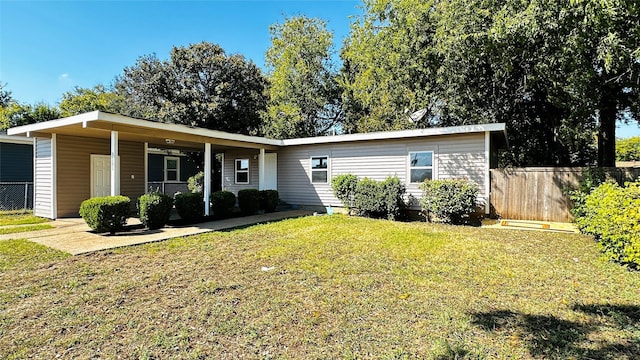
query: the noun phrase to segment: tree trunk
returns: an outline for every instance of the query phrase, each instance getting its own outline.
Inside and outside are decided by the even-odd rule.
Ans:
[[[599,118],[598,141],[598,167],[615,167],[615,135],[617,115],[617,104],[615,96],[616,93],[614,89],[605,85],[601,90],[601,96],[599,106]]]

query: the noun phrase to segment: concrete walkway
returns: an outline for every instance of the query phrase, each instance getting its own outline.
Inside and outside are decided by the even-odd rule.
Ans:
[[[304,210],[292,210],[206,222],[188,226],[174,227],[169,226],[156,230],[137,229],[112,235],[93,233],[82,219],[62,219],[47,223],[55,227],[51,229],[2,235],[0,235],[0,240],[15,239],[26,239],[62,251],[75,255],[83,254],[108,249],[160,241],[178,237],[188,236],[202,233],[229,229],[309,215],[314,212]],[[129,219],[128,225],[140,225],[139,219]]]

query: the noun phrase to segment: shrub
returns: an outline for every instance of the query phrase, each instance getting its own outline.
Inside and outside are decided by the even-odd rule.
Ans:
[[[358,177],[352,174],[343,174],[333,177],[331,180],[331,184],[334,194],[343,204],[347,210],[354,207],[354,198],[356,189],[358,182]]]
[[[186,221],[192,221],[197,220],[203,217],[204,213],[203,194],[199,192],[193,192],[191,193],[179,193],[175,195],[175,206],[178,213],[181,218]]]
[[[153,192],[145,194],[140,197],[138,202],[139,218],[143,225],[149,229],[158,229],[164,226],[168,222],[173,203],[173,198],[170,196],[160,192]]]
[[[260,209],[266,212],[274,212],[278,205],[279,199],[279,195],[277,190],[261,190],[259,196],[260,194]]]
[[[476,202],[478,194],[478,189],[476,185],[468,181],[459,179],[449,179],[445,180],[427,180],[420,186],[423,193],[421,201],[422,209],[428,220],[434,220],[441,222],[455,224],[461,224],[468,220],[469,216],[476,210]]]
[[[583,214],[576,218],[576,223],[581,232],[594,236],[605,256],[609,259],[636,268],[640,268],[640,182],[628,183],[623,187],[614,182],[605,182],[596,188],[586,197],[583,208]]]
[[[260,206],[260,192],[256,189],[244,189],[238,191],[238,204],[243,214],[248,215],[255,214],[258,210]]]
[[[404,186],[397,177],[388,177],[385,181],[380,182],[366,178],[357,182],[353,199],[354,205],[360,215],[371,217],[385,217],[392,220],[398,216],[403,204],[402,198],[406,190]]]
[[[86,200],[81,203],[79,212],[81,216],[90,228],[98,232],[109,232],[113,235],[117,230],[121,230],[125,225],[130,213],[130,198],[123,196],[108,196],[104,197],[97,197]]]
[[[606,172],[601,168],[584,168],[582,179],[580,182],[578,188],[568,192],[569,197],[573,204],[571,212],[575,219],[584,215],[584,204],[588,195],[592,192],[591,191],[601,184],[604,183],[607,177]]]
[[[196,174],[188,178],[187,185],[188,189],[192,192],[194,193],[201,192],[204,190],[204,172],[201,171]]]
[[[216,191],[211,196],[212,208],[215,215],[220,218],[226,218],[230,216],[233,212],[236,202],[236,196],[232,192],[226,191]]]

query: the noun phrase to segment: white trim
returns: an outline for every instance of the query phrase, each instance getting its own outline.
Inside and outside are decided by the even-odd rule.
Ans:
[[[164,161],[163,171],[164,173],[164,182],[170,183],[174,183],[181,182],[180,177],[180,157],[174,156],[165,156],[163,157]],[[175,160],[177,168],[175,169],[176,173],[176,180],[169,180],[168,178],[168,174],[167,161],[169,160]]]
[[[221,190],[224,191],[225,189],[225,180],[224,176],[225,162],[225,155],[224,153],[220,153],[221,157]]]
[[[261,148],[259,153],[258,160],[258,170],[259,176],[258,189],[260,190],[264,190],[265,174],[265,149]]]
[[[110,162],[110,189],[111,187],[110,194],[112,196],[120,195],[120,182],[119,159],[119,137],[117,131],[111,131]]]
[[[331,178],[331,174],[330,170],[331,166],[331,159],[330,155],[326,154],[321,154],[323,155],[311,155],[309,158],[309,180],[311,184],[326,184],[330,182]],[[315,158],[326,158],[327,165],[326,169],[313,169],[313,159]],[[324,182],[314,182],[313,179],[313,172],[315,171],[317,172],[326,171],[327,175],[327,180]]]
[[[250,184],[250,176],[251,160],[248,158],[238,158],[234,159],[234,184],[245,185]],[[247,161],[248,165],[246,170],[238,170],[237,167],[237,162],[240,161]],[[237,179],[238,172],[247,174],[247,181],[245,182],[238,182],[238,177]]]
[[[432,172],[431,177],[432,178],[428,180],[433,180],[437,179],[436,169],[435,164],[435,159],[436,155],[435,150],[431,149],[418,150],[408,149],[407,152],[407,163],[406,184],[419,184],[423,182],[411,182],[411,169],[431,169]],[[415,153],[431,153],[431,166],[411,166],[411,154]]]
[[[148,157],[149,151],[148,142],[144,142],[144,181],[145,185],[144,189],[144,193],[148,193],[148,179],[149,173],[148,175],[149,170],[148,165]]]
[[[212,154],[211,143],[205,143],[204,150],[205,148],[204,160],[204,164],[203,195],[203,200],[204,212],[205,216],[210,216],[210,207],[209,205],[211,193],[211,168]]]
[[[111,156],[109,155],[97,154],[89,154],[90,156],[90,197],[95,197],[94,194],[94,160],[96,157],[109,158],[109,160],[111,160]],[[120,156],[118,156],[117,161],[118,169],[120,166]],[[110,181],[112,181],[111,177],[111,173],[110,176]],[[111,167],[110,170],[111,172]],[[111,188],[111,183],[110,186]],[[146,189],[145,192],[146,194]]]
[[[485,185],[484,183],[485,191],[485,214],[490,214],[490,132],[486,130],[485,135],[485,142],[484,140],[485,148]]]
[[[0,143],[7,143],[20,144],[33,145],[34,141],[34,138],[31,138],[22,136],[10,135],[0,134]]]
[[[57,219],[57,134],[53,132],[51,139],[51,146],[52,168],[52,176],[51,181],[52,187],[51,191],[52,201],[52,219]]]
[[[166,149],[154,148],[150,147],[149,149],[148,147],[148,153],[151,154],[165,155],[174,156],[184,157],[188,155],[186,154],[181,151],[177,149]]]

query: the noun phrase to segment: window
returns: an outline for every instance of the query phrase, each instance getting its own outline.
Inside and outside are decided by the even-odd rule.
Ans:
[[[250,165],[249,159],[235,159],[235,184],[249,184],[249,163]]]
[[[165,165],[164,163],[165,173],[165,181],[180,181],[180,157],[165,157],[164,159]]]
[[[420,152],[409,152],[409,158],[410,180],[411,183],[418,183],[428,179],[429,180],[433,179],[433,151],[424,151]]]
[[[329,178],[328,173],[328,156],[317,156],[315,157],[311,157],[311,183],[327,183]]]

